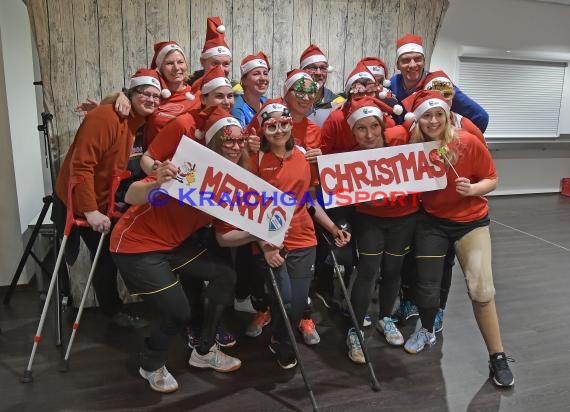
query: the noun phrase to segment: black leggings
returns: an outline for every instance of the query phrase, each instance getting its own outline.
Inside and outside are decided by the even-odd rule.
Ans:
[[[197,351],[205,354],[214,342],[216,330],[225,307],[233,302],[236,273],[222,260],[217,256],[195,244],[184,244],[172,252],[153,252],[134,254],[112,254],[126,284],[132,294],[140,296],[160,314],[160,321],[153,326],[150,336],[146,339],[141,358],[141,368],[150,371],[158,369],[165,364],[168,349],[172,341],[189,323],[191,310],[188,295],[192,290],[193,281],[209,281],[204,291],[205,303],[205,318],[200,341]]]
[[[273,269],[281,296],[286,310],[292,325],[298,325],[303,315],[304,310],[306,306],[309,292],[309,288],[314,275],[315,247],[307,247],[293,250],[289,252],[285,260],[285,264],[278,268]],[[274,331],[274,337],[281,342],[288,342],[289,338],[284,320],[282,316],[274,290],[271,284],[268,266],[263,255],[258,255],[258,264],[261,270],[266,273],[266,280],[272,299],[271,308],[272,318],[275,324]]]
[[[381,279],[379,295],[380,301],[380,318],[391,315],[398,293],[400,286],[401,271],[404,258],[410,249],[416,223],[417,214],[392,218],[380,217],[357,213],[355,220],[356,224],[355,231],[359,254],[359,261],[356,278],[353,286],[351,300],[358,323],[362,324],[367,310],[376,279],[381,268]]]
[[[433,324],[437,310],[441,307],[442,281],[444,274],[451,271],[450,259],[446,258],[449,248],[454,248],[454,243],[474,229],[488,225],[488,217],[470,223],[459,223],[436,218],[423,212],[418,222],[415,239],[415,246],[417,266],[417,277],[415,294],[422,326],[428,330],[433,330]],[[450,269],[445,270],[446,266]]]

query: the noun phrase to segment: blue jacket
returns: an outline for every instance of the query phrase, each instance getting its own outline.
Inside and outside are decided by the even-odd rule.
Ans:
[[[470,120],[484,133],[488,125],[489,120],[489,116],[485,109],[465,94],[456,86],[454,86],[455,92],[451,109],[454,112],[466,117]],[[398,73],[392,76],[390,88],[400,102],[411,94],[414,90],[410,93],[405,89],[402,75]],[[401,124],[403,121],[403,114],[396,119],[396,121]],[[430,72],[425,71],[424,76]]]
[[[231,113],[239,122],[243,128],[244,127],[247,126],[255,116],[257,112],[253,108],[247,104],[242,95],[236,95],[235,97],[234,106]],[[264,96],[262,96],[261,99],[262,105],[268,99]]]

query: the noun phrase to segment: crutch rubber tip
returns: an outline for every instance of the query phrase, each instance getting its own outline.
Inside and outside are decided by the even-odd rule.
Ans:
[[[69,371],[69,360],[62,360],[59,367],[59,371],[63,373],[64,373]]]
[[[374,392],[379,392],[381,390],[379,382],[375,381],[376,382],[371,382],[371,387]]]
[[[23,375],[20,380],[22,384],[23,383],[29,383],[33,381],[32,371],[30,370],[25,370]]]

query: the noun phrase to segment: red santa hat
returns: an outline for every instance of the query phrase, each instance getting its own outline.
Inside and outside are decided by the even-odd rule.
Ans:
[[[230,113],[220,106],[216,106],[211,108],[206,109],[206,118],[203,126],[206,146],[210,142],[213,136],[221,129],[228,126],[238,126],[241,130],[241,126],[238,120],[233,117]],[[202,132],[197,130],[196,137],[201,137]]]
[[[262,67],[269,71],[271,68],[267,56],[261,51],[256,54],[251,54],[246,56],[242,61],[240,66],[241,76],[243,76],[249,72],[257,68]]]
[[[206,40],[201,55],[201,59],[207,59],[214,56],[221,55],[226,55],[231,57],[231,52],[228,45],[225,40],[225,27],[222,22],[220,17],[216,16],[207,18],[207,25]]]
[[[366,96],[361,98],[352,100],[346,116],[346,120],[351,129],[358,120],[372,116],[377,116],[384,124],[384,117],[394,113],[394,108],[382,101],[374,97]]]
[[[201,88],[201,93],[205,95],[206,94],[219,87],[225,86],[232,87],[231,82],[225,77],[225,73],[221,66],[214,66],[205,73],[202,79]]]
[[[287,72],[287,76],[283,86],[283,97],[299,80],[303,79],[313,81],[312,77],[306,72],[300,69],[294,69]]]
[[[300,57],[300,61],[299,66],[302,69],[312,64],[319,62],[323,62],[328,63],[327,58],[317,45],[311,43],[302,53]],[[328,72],[332,72],[334,70],[332,66],[329,65],[327,69]]]
[[[160,68],[165,58],[170,52],[175,50],[180,52],[186,61],[186,56],[184,52],[180,46],[176,42],[172,41],[168,41],[166,42],[159,42],[154,44],[154,55],[151,64],[150,69],[156,69],[160,74]]]
[[[161,88],[161,84],[159,78],[158,72],[153,69],[143,68],[139,68],[131,78],[129,86],[129,89],[132,89],[136,87],[146,85],[156,87],[160,92]]]
[[[423,114],[428,110],[435,107],[439,107],[445,110],[449,116],[450,108],[446,101],[442,97],[440,93],[435,91],[420,90],[420,91],[414,93],[405,99],[403,101],[404,106],[408,112],[405,116],[405,121],[420,119]]]
[[[370,80],[375,83],[376,81],[373,75],[368,69],[364,63],[359,62],[349,75],[346,81],[345,86],[345,92],[348,96],[353,85],[357,81],[366,79]]]
[[[424,77],[417,86],[417,90],[430,90],[434,89],[434,86],[443,85],[447,85],[451,88],[453,88],[453,83],[450,78],[445,72],[440,70],[440,71],[431,72]]]
[[[389,75],[387,66],[384,61],[377,57],[365,57],[360,60],[374,76],[378,76],[383,75],[384,79],[382,83],[384,87],[390,87],[391,83],[389,79],[388,80]]]
[[[406,34],[397,40],[397,48],[396,53],[398,59],[402,54],[413,52],[420,53],[425,56],[423,45],[423,40],[421,36],[412,34]]]

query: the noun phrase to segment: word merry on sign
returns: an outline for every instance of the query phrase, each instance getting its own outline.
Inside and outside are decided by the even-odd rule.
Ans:
[[[438,157],[430,156],[430,152],[438,149],[439,142],[427,142],[415,144],[366,150],[328,155],[318,157],[319,173],[323,196],[332,195],[333,200],[325,207],[329,208],[362,202],[365,197],[364,193],[368,193],[367,201],[385,197],[387,193],[403,192],[408,193],[415,193],[443,189],[447,186],[446,169],[444,162]]]
[[[270,201],[258,201],[262,199],[268,199],[261,194],[273,193],[277,196],[283,196],[282,192],[265,181],[186,136],[183,135],[172,161],[178,168],[177,177],[162,186],[170,196],[188,205],[196,208],[255,236],[276,245],[282,244],[287,229],[294,212],[295,205],[280,204]],[[208,193],[210,201],[204,202],[203,193]],[[247,201],[240,201],[245,193],[247,193]]]

